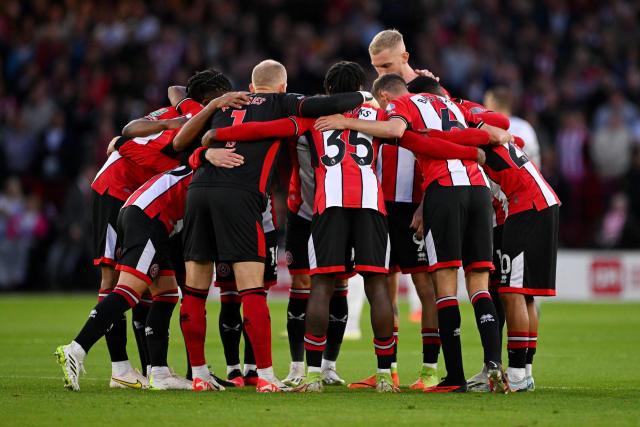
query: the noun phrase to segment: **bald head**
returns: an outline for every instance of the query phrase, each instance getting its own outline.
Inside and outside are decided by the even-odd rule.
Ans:
[[[252,90],[263,89],[269,89],[275,91],[280,91],[280,88],[284,87],[283,91],[286,90],[287,75],[285,67],[280,63],[274,60],[269,59],[261,62],[255,66],[252,72]]]

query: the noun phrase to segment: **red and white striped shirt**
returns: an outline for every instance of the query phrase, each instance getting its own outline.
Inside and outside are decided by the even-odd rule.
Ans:
[[[383,190],[385,201],[408,203],[420,203],[423,195],[422,187],[424,179],[419,164],[411,151],[395,145],[387,144],[381,144],[378,152],[377,167],[377,175]]]
[[[448,99],[440,96],[422,93],[424,94],[407,94],[393,101],[388,105],[388,112],[389,118],[399,118],[407,122],[407,129],[434,129],[444,131],[455,131],[455,128],[468,128],[468,122],[474,123],[479,121],[472,113]],[[432,182],[436,181],[443,186],[489,186],[487,178],[477,162],[457,159],[437,160],[422,156],[419,160],[424,178],[423,189],[427,188]]]
[[[130,206],[136,206],[143,210],[145,214],[151,218],[158,218],[165,226],[169,235],[172,235],[179,232],[182,228],[186,202],[187,190],[192,178],[193,173],[188,166],[179,166],[179,167],[155,176],[150,179],[134,192],[126,201],[122,208]]]
[[[383,193],[375,171],[379,140],[367,134],[350,130],[331,130],[323,132],[316,131],[313,127],[315,120],[303,119],[296,117],[295,119],[303,134],[303,128],[311,134],[315,174],[315,188],[314,213],[322,214],[327,208],[334,207],[374,209],[386,215]],[[350,112],[344,113],[346,117],[368,120],[386,120],[386,114],[380,109],[365,104]]]
[[[508,216],[531,209],[541,210],[560,203],[559,199],[551,187],[542,176],[536,166],[530,161],[526,155],[516,144],[510,143],[503,145],[493,146],[486,151],[487,159],[484,168],[489,178],[497,183],[508,200]]]
[[[303,135],[298,139],[297,144],[291,144],[288,146],[292,165],[292,171],[289,184],[287,204],[290,211],[307,220],[311,221],[314,210],[315,184],[314,168],[311,163],[311,159],[310,146],[307,137]]]

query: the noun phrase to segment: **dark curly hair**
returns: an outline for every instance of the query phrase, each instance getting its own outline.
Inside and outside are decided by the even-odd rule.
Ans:
[[[362,67],[358,63],[347,61],[341,61],[332,65],[327,72],[325,76],[324,85],[325,93],[330,94],[341,93],[362,90],[366,82],[366,76]]]
[[[215,69],[211,68],[206,70],[197,72],[189,78],[186,88],[186,96],[196,101],[202,103],[206,97],[215,98],[232,90],[232,86],[230,80],[221,72]]]

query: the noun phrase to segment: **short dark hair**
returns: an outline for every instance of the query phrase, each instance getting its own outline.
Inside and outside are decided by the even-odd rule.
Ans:
[[[390,73],[381,76],[373,82],[372,93],[376,98],[380,93],[382,91],[390,91],[397,90],[403,87],[406,89],[406,84],[403,78],[398,74],[394,73]]]
[[[201,104],[207,96],[214,98],[232,90],[232,86],[230,80],[221,72],[215,69],[211,68],[206,70],[197,72],[188,79],[186,90],[186,95]]]
[[[325,76],[324,85],[325,93],[330,94],[341,93],[362,90],[366,81],[366,76],[362,67],[358,63],[347,61],[341,61],[332,65],[327,72]]]
[[[439,82],[435,79],[430,77],[425,76],[421,76],[419,82],[420,91],[426,93],[442,96],[447,96],[443,89]]]

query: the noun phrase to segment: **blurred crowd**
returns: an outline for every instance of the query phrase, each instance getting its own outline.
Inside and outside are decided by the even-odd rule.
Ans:
[[[96,170],[105,160],[108,141],[129,121],[167,103],[165,90],[169,84],[183,84],[194,71],[214,66],[229,74],[238,90],[247,87],[252,65],[269,56],[283,62],[289,71],[289,91],[311,94],[321,91],[324,72],[336,59],[359,61],[374,78],[366,49],[372,37],[383,28],[397,28],[404,34],[413,67],[431,69],[454,95],[481,102],[485,90],[499,84],[509,87],[516,101],[514,113],[533,124],[541,144],[543,173],[563,199],[560,242],[565,247],[634,248],[640,243],[640,25],[640,1],[550,0],[403,0],[264,0],[260,1],[190,0],[143,1],[137,0],[86,1],[82,0],[5,0],[0,3],[0,189],[0,289],[23,285],[62,288],[91,282],[89,231],[89,184]]]

